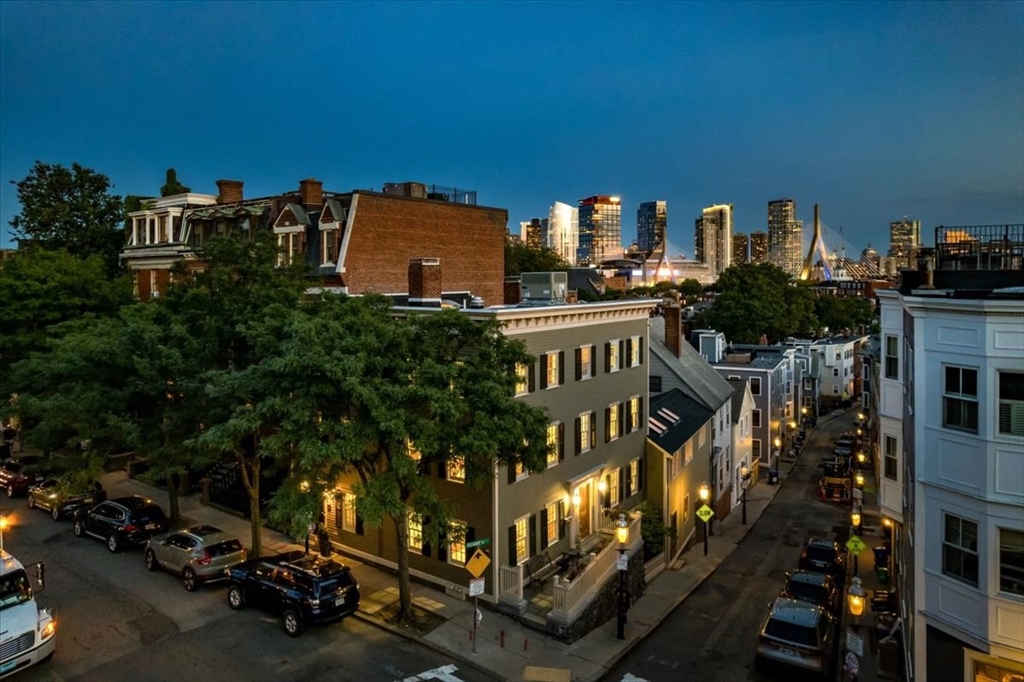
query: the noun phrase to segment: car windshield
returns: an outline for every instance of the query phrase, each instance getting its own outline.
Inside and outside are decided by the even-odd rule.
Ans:
[[[808,546],[807,551],[808,557],[813,560],[831,562],[835,560],[835,551],[830,548],[825,548],[814,546]]]
[[[32,595],[31,586],[27,575],[23,569],[19,569],[0,577],[0,610],[32,600]]]
[[[787,592],[797,598],[805,600],[809,600],[818,602],[825,601],[827,597],[827,592],[823,587],[800,582],[792,581],[788,583]]]
[[[765,634],[777,639],[802,646],[809,647],[813,647],[817,646],[817,635],[815,629],[786,622],[778,619],[773,618],[769,620],[765,630]]]
[[[207,550],[211,557],[220,557],[232,553],[241,551],[242,547],[240,541],[236,539],[233,539],[215,544],[207,548]]]

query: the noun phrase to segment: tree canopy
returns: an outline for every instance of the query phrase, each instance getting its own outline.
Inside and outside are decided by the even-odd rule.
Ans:
[[[115,272],[120,268],[118,256],[124,245],[122,202],[121,197],[111,192],[112,184],[107,176],[73,162],[70,169],[58,164],[47,164],[37,160],[28,175],[15,183],[22,211],[10,221],[16,238],[29,241],[47,249],[64,249],[74,255],[82,257],[96,255],[103,259],[108,271]]]
[[[792,277],[775,265],[767,263],[756,263],[727,268],[721,275],[715,287],[717,295],[712,305],[706,312],[706,322],[712,327],[724,333],[729,341],[739,343],[757,343],[763,333],[773,343],[800,332],[813,332],[817,327],[814,309],[813,295],[807,288],[796,286]]]
[[[552,249],[544,246],[537,248],[532,247],[518,240],[506,239],[504,248],[505,268],[505,276],[512,276],[519,275],[525,272],[540,272],[565,271],[569,269],[569,265]]]
[[[170,168],[166,170],[165,183],[160,189],[161,197],[171,196],[190,192],[191,188],[183,185],[179,182],[174,168]]]

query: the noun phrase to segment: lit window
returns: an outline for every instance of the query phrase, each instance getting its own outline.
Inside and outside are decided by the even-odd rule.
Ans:
[[[632,432],[637,430],[641,427],[640,420],[640,404],[641,398],[637,396],[630,399],[629,404],[629,431]]]
[[[409,550],[416,553],[422,553],[423,542],[422,519],[420,515],[409,509],[408,514],[408,538]]]
[[[451,521],[448,537],[448,559],[449,563],[460,566],[464,566],[466,562],[466,544],[467,523],[459,521]]]
[[[999,372],[998,376],[999,384],[998,432],[1003,435],[1024,436],[1024,373],[1016,372]]]
[[[579,417],[579,428],[578,437],[580,446],[579,451],[582,453],[588,452],[592,447],[591,434],[593,427],[591,413],[582,413]]]
[[[1000,591],[1012,594],[1024,596],[1024,532],[1019,530],[999,529],[1000,552],[999,557]]]
[[[557,500],[546,505],[547,519],[547,525],[546,529],[547,539],[547,545],[550,546],[559,540],[559,530],[561,503]]]
[[[411,440],[407,438],[406,443],[408,456],[415,461],[420,461],[422,458],[422,454]]]
[[[944,514],[945,526],[944,530],[942,568],[943,573],[974,586],[978,586],[979,562],[977,550],[977,523],[949,514]]]
[[[578,379],[582,380],[591,378],[594,375],[593,370],[593,357],[592,346],[586,345],[577,349],[577,355],[579,359],[579,364]]]
[[[619,486],[620,474],[620,469],[616,468],[609,473],[608,498],[608,502],[609,506],[617,506],[621,501],[621,491]]]
[[[559,353],[557,352],[546,353],[546,387],[550,388],[559,386]]]
[[[343,529],[351,532],[355,532],[357,523],[356,504],[356,495],[350,492],[343,493],[342,503],[343,511],[342,517],[343,519]]]
[[[607,407],[608,421],[608,436],[609,440],[616,440],[620,435],[620,405],[617,403]]]
[[[524,563],[528,558],[527,544],[528,532],[528,516],[524,516],[515,522],[515,553],[516,565]]]
[[[636,367],[640,365],[642,337],[638,336],[635,336],[631,338],[629,358],[628,359],[629,367]]]
[[[547,465],[550,467],[558,464],[559,460],[560,445],[559,440],[559,424],[556,422],[549,425],[547,429],[547,444],[548,448],[547,457]]]
[[[516,397],[528,393],[529,385],[529,365],[522,363],[516,363]]]
[[[943,427],[967,431],[974,433],[978,432],[977,369],[952,366],[946,366],[944,374]]]
[[[619,356],[619,343],[617,339],[606,343],[607,363],[607,371],[611,372],[618,371],[621,367],[620,363],[621,359]]]
[[[629,494],[633,495],[639,492],[640,478],[639,480],[640,472],[640,463],[639,459],[634,459],[629,462]]]
[[[526,478],[529,476],[529,473],[522,462],[517,461],[514,466],[515,475],[515,479],[517,482]]]
[[[446,476],[448,480],[459,483],[465,483],[465,461],[463,457],[450,456],[446,460]]]

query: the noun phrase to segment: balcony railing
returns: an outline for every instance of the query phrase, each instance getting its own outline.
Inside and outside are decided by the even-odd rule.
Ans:
[[[514,567],[506,566],[499,566],[499,600],[503,603],[509,604],[515,607],[521,611],[525,606],[525,601],[523,595],[523,574],[524,568],[522,564]]]

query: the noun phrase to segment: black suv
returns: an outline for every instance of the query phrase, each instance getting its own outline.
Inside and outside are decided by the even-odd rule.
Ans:
[[[845,554],[836,541],[820,538],[811,538],[806,542],[799,559],[798,565],[799,569],[831,575],[841,581],[845,573]]]
[[[105,541],[110,552],[116,552],[124,545],[140,545],[145,543],[151,536],[167,532],[168,528],[168,520],[162,509],[151,500],[140,496],[131,496],[108,500],[87,509],[77,509],[74,518],[74,534],[79,537],[89,535]]]
[[[787,573],[787,581],[780,594],[781,597],[799,600],[814,604],[824,608],[834,615],[838,615],[840,606],[840,591],[834,579],[826,574],[808,571],[799,570]]]
[[[360,599],[358,586],[348,567],[334,560],[297,551],[250,560],[227,569],[228,587],[227,596],[229,607],[238,610],[249,604],[281,615],[284,630],[289,636],[297,637],[308,624],[327,623],[345,618],[357,610]]]

